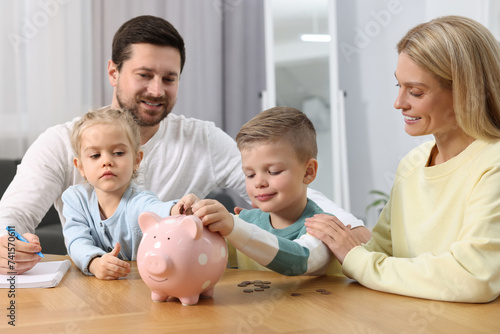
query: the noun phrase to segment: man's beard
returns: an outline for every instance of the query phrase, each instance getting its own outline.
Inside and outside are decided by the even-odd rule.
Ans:
[[[136,123],[140,126],[148,127],[157,125],[171,112],[175,104],[170,102],[167,97],[158,98],[142,96],[141,95],[137,96],[132,100],[122,99],[121,95],[121,90],[117,86],[117,100],[119,105],[122,110],[130,113],[133,117]],[[163,108],[163,112],[152,112],[147,110],[143,110],[142,112],[148,114],[152,118],[146,119],[141,115],[141,111],[139,110],[139,104],[143,102],[140,101],[147,101],[154,104],[157,103],[161,103]]]

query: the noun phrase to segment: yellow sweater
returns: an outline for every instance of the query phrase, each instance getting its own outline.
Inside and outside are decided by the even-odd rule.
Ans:
[[[365,245],[356,247],[348,253],[343,264],[343,273],[369,288],[404,295],[438,300],[464,302],[488,302],[500,295],[500,141],[491,144],[477,140],[457,156],[438,166],[425,167],[434,143],[423,144],[410,152],[399,165],[389,201],[372,232],[372,239]]]

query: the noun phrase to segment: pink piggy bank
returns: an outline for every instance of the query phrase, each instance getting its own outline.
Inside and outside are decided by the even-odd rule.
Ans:
[[[170,297],[177,297],[185,305],[193,305],[198,303],[200,297],[212,297],[215,285],[223,274],[226,267],[228,253],[226,243],[220,234],[211,232],[204,226],[199,218],[195,216],[180,215],[163,218],[151,212],[144,212],[139,217],[139,225],[144,235],[138,248],[137,265],[141,277],[152,292],[151,296],[153,301],[165,301]]]

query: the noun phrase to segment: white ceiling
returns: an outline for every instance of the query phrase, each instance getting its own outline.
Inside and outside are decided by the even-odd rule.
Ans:
[[[288,43],[293,41],[297,41],[301,34],[308,33],[328,33],[328,0],[272,0],[272,4],[274,27],[274,33],[276,44]]]

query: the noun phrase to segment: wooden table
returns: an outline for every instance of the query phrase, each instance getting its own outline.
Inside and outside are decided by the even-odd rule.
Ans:
[[[469,304],[438,302],[394,295],[370,290],[349,279],[338,277],[286,277],[272,272],[250,271],[228,269],[216,286],[214,298],[202,299],[196,306],[182,306],[179,301],[156,303],[151,301],[149,289],[141,279],[136,266],[132,261],[132,272],[125,280],[103,281],[83,274],[73,265],[57,287],[48,289],[16,289],[16,327],[8,326],[6,317],[8,301],[6,289],[0,290],[1,295],[0,301],[1,313],[0,333],[72,333],[106,333],[253,333],[464,333],[500,333],[500,299],[488,304]],[[271,282],[270,287],[261,292],[245,293],[236,285],[246,280],[266,280]],[[61,260],[68,257],[53,255],[48,255],[46,260]],[[321,294],[317,289],[326,289],[331,294]]]

